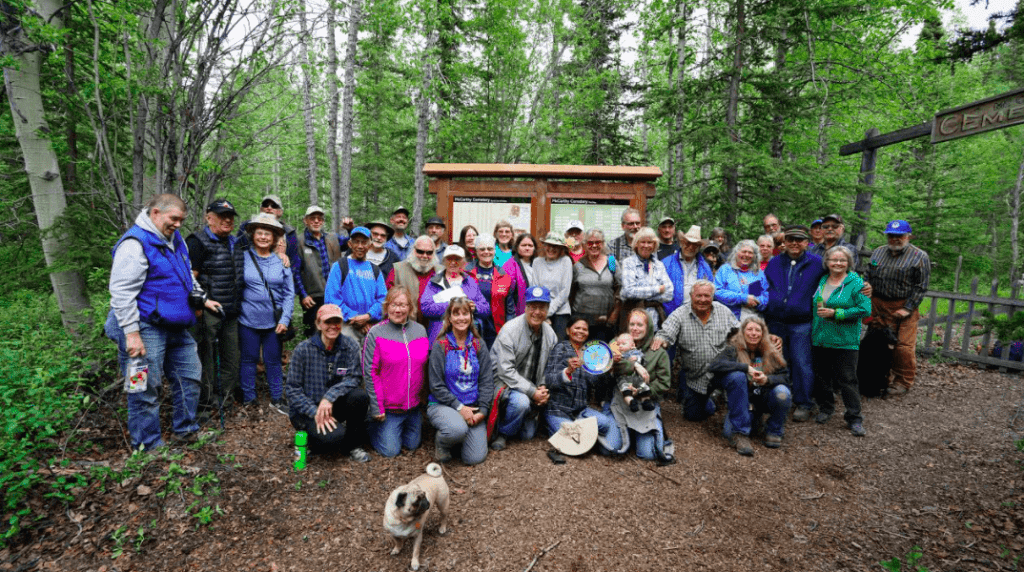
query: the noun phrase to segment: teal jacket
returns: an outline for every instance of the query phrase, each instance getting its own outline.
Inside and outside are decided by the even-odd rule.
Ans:
[[[838,349],[859,349],[861,326],[861,320],[871,314],[871,300],[860,292],[865,282],[856,272],[851,271],[840,286],[833,291],[824,305],[837,310],[834,318],[820,318],[815,311],[822,300],[822,292],[829,275],[822,277],[814,296],[814,313],[812,327],[812,342],[814,346]]]

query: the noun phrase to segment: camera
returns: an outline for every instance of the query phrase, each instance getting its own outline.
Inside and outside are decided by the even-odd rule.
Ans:
[[[189,293],[188,300],[189,307],[195,310],[202,310],[204,307],[207,300],[207,295],[203,290],[196,288]]]

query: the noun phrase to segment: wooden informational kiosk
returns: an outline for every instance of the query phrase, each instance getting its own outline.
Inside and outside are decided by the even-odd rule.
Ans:
[[[449,241],[458,240],[460,230],[467,224],[475,226],[480,233],[491,234],[497,221],[508,220],[517,231],[528,231],[540,239],[551,229],[562,235],[569,221],[578,220],[588,229],[597,227],[604,231],[606,240],[611,240],[621,235],[621,213],[627,207],[637,208],[645,218],[647,200],[655,195],[654,181],[663,174],[658,167],[503,164],[453,164],[427,163],[422,171],[430,178],[429,191],[437,196],[437,215],[448,223]]]

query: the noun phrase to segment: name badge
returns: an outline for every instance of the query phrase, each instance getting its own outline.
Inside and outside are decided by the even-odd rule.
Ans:
[[[339,376],[343,376],[347,374],[348,372],[348,368],[344,368],[340,367],[336,369],[336,375]]]

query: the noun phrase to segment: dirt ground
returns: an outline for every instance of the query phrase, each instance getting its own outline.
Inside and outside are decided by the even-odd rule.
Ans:
[[[677,404],[666,405],[666,426],[680,462],[663,468],[634,458],[587,456],[557,467],[546,458],[546,441],[516,442],[475,468],[452,462],[444,468],[452,493],[453,524],[445,537],[437,534],[434,520],[427,526],[421,557],[426,570],[533,570],[537,571],[670,570],[882,570],[879,561],[905,557],[917,545],[924,555],[916,564],[934,571],[1015,570],[1024,551],[1024,465],[1014,442],[1024,435],[1024,384],[1021,377],[956,365],[921,365],[917,386],[904,398],[864,401],[866,438],[851,437],[838,413],[827,425],[789,423],[783,448],[770,451],[757,439],[754,458],[737,456],[720,435],[722,413],[701,424],[682,421]],[[95,480],[70,505],[36,498],[37,512],[45,515],[36,528],[0,553],[0,570],[72,570],[104,572],[133,570],[400,571],[409,568],[411,544],[393,558],[382,524],[382,508],[390,490],[418,475],[432,458],[432,439],[415,452],[358,465],[345,458],[312,458],[305,472],[292,472],[292,432],[287,418],[265,407],[261,412],[228,417],[226,431],[204,446],[172,451],[122,479]],[[100,410],[81,422],[79,431],[95,436],[93,449],[68,454],[67,475],[106,466],[121,472],[127,458],[123,429],[110,409]]]

